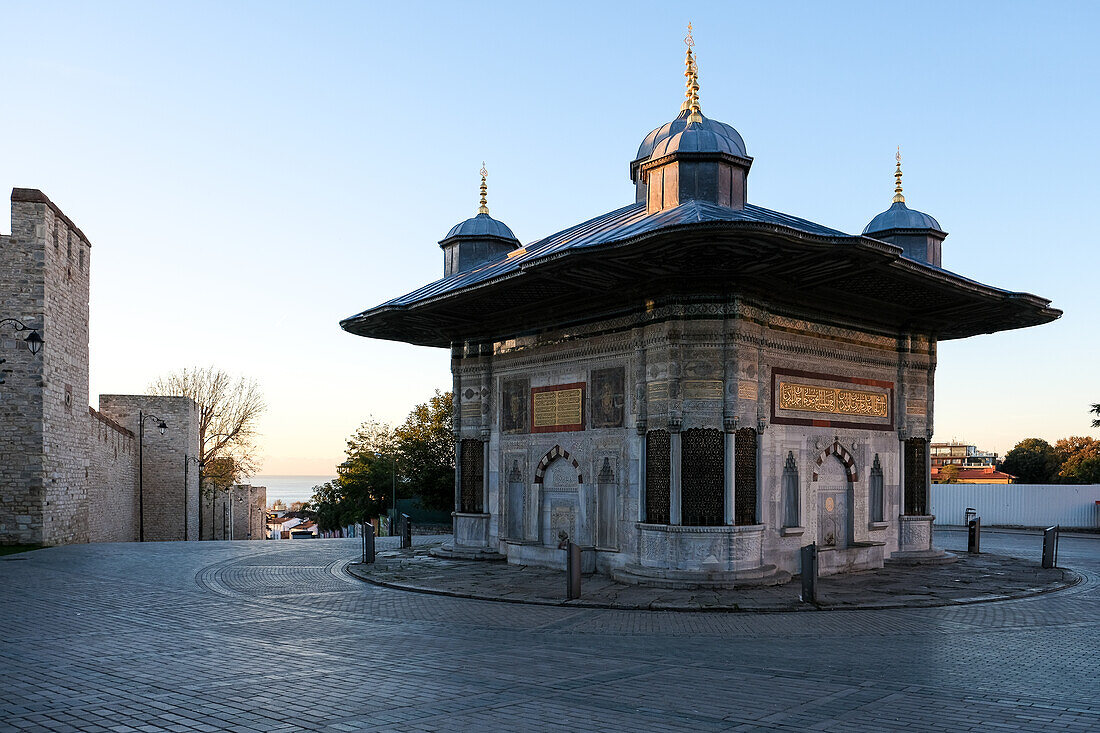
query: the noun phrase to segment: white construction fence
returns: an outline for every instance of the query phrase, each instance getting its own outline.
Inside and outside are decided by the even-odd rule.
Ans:
[[[964,525],[966,508],[974,508],[983,525],[1042,527],[1060,525],[1065,528],[1100,528],[1100,484],[1084,485],[979,484],[935,484],[931,485],[930,508],[937,525]]]

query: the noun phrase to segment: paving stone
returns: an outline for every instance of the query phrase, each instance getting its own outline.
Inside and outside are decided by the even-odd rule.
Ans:
[[[1067,590],[1008,601],[929,607],[762,614],[614,609],[490,602],[381,588],[349,577],[342,568],[359,552],[356,540],[78,545],[37,550],[18,563],[0,559],[0,624],[0,728],[48,731],[47,722],[80,730],[312,731],[627,730],[666,731],[729,730],[1100,730],[1100,539],[1063,537],[1059,557],[1085,579]],[[1038,561],[1040,540],[1037,535],[986,532],[982,544],[991,554]],[[965,533],[936,533],[948,549],[965,545]],[[638,605],[641,590],[601,587]],[[693,596],[701,607],[717,598],[709,591]],[[963,597],[975,595],[978,581],[967,582]]]

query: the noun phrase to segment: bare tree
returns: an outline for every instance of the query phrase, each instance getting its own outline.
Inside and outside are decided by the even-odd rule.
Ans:
[[[232,466],[234,475],[230,481],[258,470],[262,457],[258,442],[257,423],[266,409],[266,403],[258,383],[253,379],[242,376],[233,377],[223,370],[211,366],[187,368],[171,372],[153,382],[149,388],[151,394],[165,396],[190,396],[199,406],[199,436],[201,448],[200,464],[203,478],[216,478],[209,475],[214,466]],[[218,481],[223,483],[227,478],[219,474]]]

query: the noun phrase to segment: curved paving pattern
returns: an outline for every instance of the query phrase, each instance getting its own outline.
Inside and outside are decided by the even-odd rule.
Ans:
[[[87,545],[56,548],[0,559],[0,618],[6,631],[0,644],[0,729],[69,731],[524,730],[835,730],[1100,729],[1100,538],[1063,538],[1061,564],[1080,570],[1085,581],[1063,592],[1013,601],[938,608],[751,615],[739,614],[627,611],[507,604],[411,593],[372,586],[346,576],[343,567],[357,550],[356,541]],[[983,548],[1036,559],[1040,540],[1034,535],[985,533]],[[963,545],[963,533],[940,533],[947,547]]]

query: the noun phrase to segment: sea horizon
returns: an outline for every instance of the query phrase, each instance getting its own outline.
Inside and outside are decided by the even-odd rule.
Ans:
[[[257,486],[264,486],[267,490],[267,501],[268,507],[279,498],[287,505],[297,501],[309,501],[313,494],[313,487],[335,479],[335,475],[315,474],[259,474],[249,478],[248,483]]]

